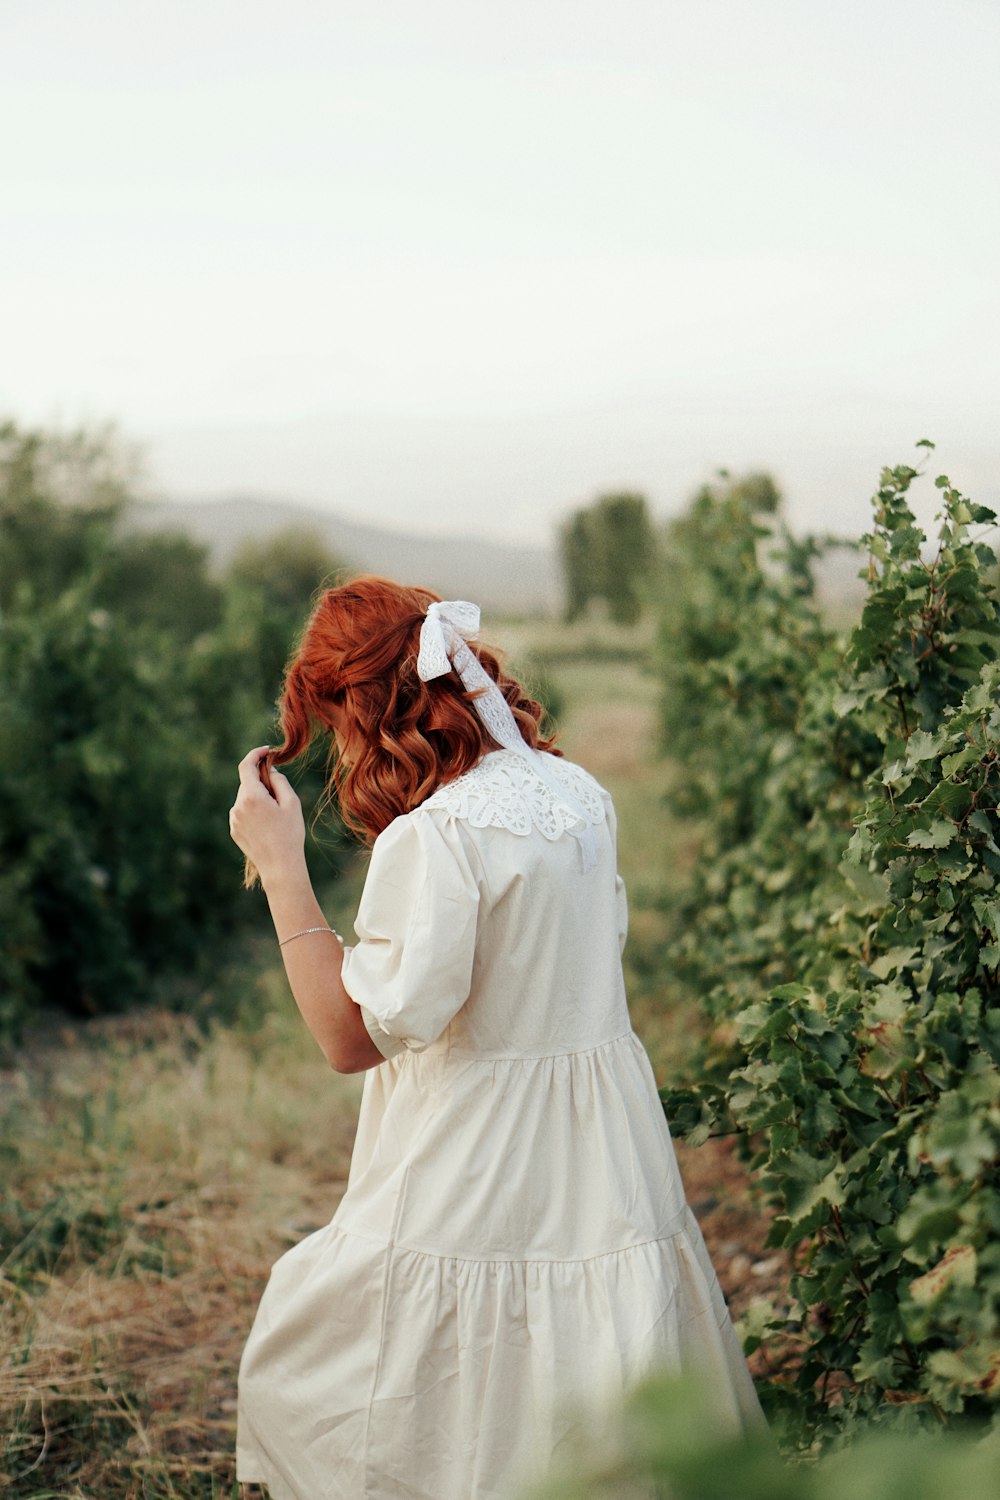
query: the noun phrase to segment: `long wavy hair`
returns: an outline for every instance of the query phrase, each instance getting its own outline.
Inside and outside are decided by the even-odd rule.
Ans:
[[[487,751],[498,748],[473,705],[473,699],[454,671],[425,683],[416,673],[420,629],[429,605],[440,597],[426,588],[404,586],[379,576],[365,575],[321,593],[286,671],[278,705],[283,742],[264,757],[262,774],[266,785],[270,767],[294,760],[318,737],[329,737],[326,796],[337,800],[345,824],[368,844],[399,815],[417,807],[437,786],[471,769]],[[542,737],[540,726],[544,710],[502,666],[502,653],[473,641],[469,646],[502,690],[527,744],[560,755],[554,736]],[[332,709],[342,708],[352,729],[349,757],[338,752]]]

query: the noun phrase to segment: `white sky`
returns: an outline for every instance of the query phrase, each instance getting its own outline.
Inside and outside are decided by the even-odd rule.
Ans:
[[[993,0],[511,0],[501,6],[466,0],[282,0],[0,0],[0,410],[26,422],[117,421],[125,436],[146,442],[150,486],[184,498],[242,488],[309,501],[381,524],[545,539],[566,509],[613,485],[645,488],[658,511],[670,512],[717,467],[771,467],[784,487],[793,521],[861,528],[880,465],[910,460],[918,437],[938,442],[933,465],[987,504],[1000,498],[1000,9]]]

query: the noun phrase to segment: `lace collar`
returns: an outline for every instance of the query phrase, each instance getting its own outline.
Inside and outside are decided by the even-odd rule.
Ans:
[[[488,753],[473,768],[437,789],[420,806],[424,808],[440,808],[479,827],[502,827],[522,837],[536,829],[551,841],[567,832],[578,833],[584,826],[577,812],[543,781],[526,759],[512,750],[499,749]],[[602,787],[580,766],[555,756],[549,756],[549,768],[582,809],[591,825],[605,821],[606,811]]]

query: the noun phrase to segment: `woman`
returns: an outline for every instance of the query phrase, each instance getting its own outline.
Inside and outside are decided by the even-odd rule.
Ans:
[[[348,1189],[330,1225],[302,1240],[275,1264],[240,1365],[238,1477],[267,1485],[275,1500],[500,1500],[536,1476],[573,1437],[574,1403],[608,1399],[656,1367],[698,1371],[706,1380],[706,1422],[725,1432],[764,1421],[726,1304],[683,1190],[647,1055],[630,1025],[620,960],[626,929],[625,890],[616,868],[616,818],[609,794],[540,734],[541,708],[480,644],[476,606],[368,576],[322,594],[287,674],[280,707],[284,741],[276,752],[256,749],[244,759],[230,828],[265,887],[295,1002],[333,1069],[367,1072]],[[268,768],[299,755],[316,732],[334,738],[332,785],[346,822],[374,846],[350,948],[326,925],[305,871],[302,810],[286,779]]]

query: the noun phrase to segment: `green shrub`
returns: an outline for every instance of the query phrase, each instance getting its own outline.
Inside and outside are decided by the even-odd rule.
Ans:
[[[210,645],[179,655],[166,640],[138,642],[129,627],[95,605],[84,587],[28,612],[0,618],[0,695],[6,707],[0,723],[0,851],[4,981],[0,1024],[8,1030],[43,1000],[83,1014],[120,1009],[139,1000],[159,971],[191,963],[234,919],[240,905],[239,860],[229,838],[226,813],[235,785],[235,761],[243,751],[247,732],[246,705],[221,675]]]
[[[679,913],[698,941],[679,942],[679,965],[703,990],[715,1024],[695,1086],[666,1095],[670,1118],[695,1141],[714,1129],[741,1129],[777,1211],[769,1242],[793,1252],[792,1307],[778,1307],[760,1337],[778,1336],[791,1313],[801,1320],[805,1351],[792,1389],[777,1393],[808,1429],[840,1425],[894,1403],[933,1423],[954,1414],[986,1416],[1000,1395],[1000,1044],[998,848],[1000,627],[992,550],[969,529],[994,520],[993,512],[964,500],[943,476],[938,549],[928,561],[906,495],[916,470],[883,470],[867,544],[869,593],[861,621],[845,641],[822,628],[792,565],[768,578],[746,542],[753,521],[745,511],[729,517],[740,544],[704,563],[689,551],[686,560],[707,652],[684,655],[687,637],[670,622],[688,622],[695,606],[674,600],[665,611],[664,650],[679,664],[664,669],[668,701],[676,714],[680,680],[695,711],[669,744],[684,759],[687,803],[704,821],[705,843],[693,886]],[[719,525],[726,499],[705,501],[699,527]]]
[[[229,837],[227,814],[236,790],[236,764],[251,746],[272,739],[281,668],[316,587],[335,562],[328,554],[277,540],[252,578],[237,573],[221,582],[209,576],[206,551],[182,536],[123,536],[129,489],[108,439],[21,432],[10,422],[0,429],[0,891],[0,1040],[11,1038],[42,1003],[86,1015],[141,1003],[165,976],[216,962],[214,945],[262,900],[242,890],[242,858]],[[344,843],[338,823],[329,819],[319,835],[326,864],[337,869]],[[319,797],[319,779],[306,768],[301,788],[307,807]]]
[[[788,1461],[782,1457],[768,1431],[729,1437],[716,1433],[705,1414],[712,1409],[710,1395],[692,1379],[663,1376],[634,1391],[618,1420],[596,1433],[592,1424],[582,1425],[572,1456],[560,1475],[532,1492],[530,1500],[955,1500],[994,1500],[1000,1459],[1000,1432],[985,1436],[977,1432],[921,1433],[900,1419],[888,1429],[860,1431],[818,1459]]]

